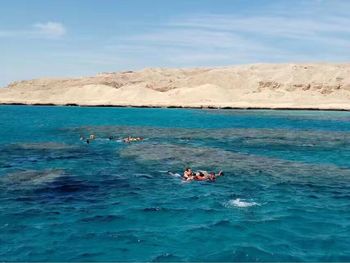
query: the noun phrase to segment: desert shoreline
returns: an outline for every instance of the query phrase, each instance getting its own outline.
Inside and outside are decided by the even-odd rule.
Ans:
[[[19,81],[14,82],[5,87],[0,89],[0,105],[50,105],[98,107],[129,107],[152,108],[178,108],[235,109],[316,110],[350,111],[350,63],[337,64],[333,63],[303,63],[301,64],[255,64],[213,68],[148,68],[138,71],[128,71],[101,73],[91,77],[69,78],[47,78]]]
[[[31,104],[21,103],[0,103],[0,106],[20,106],[27,107],[25,106],[44,107],[69,107],[92,108],[136,108],[143,109],[141,108],[156,109],[187,109],[210,110],[259,110],[280,111],[278,110],[285,111],[329,111],[350,112],[350,107],[349,109],[345,108],[326,108],[308,107],[302,108],[304,107],[257,107],[253,106],[247,107],[223,106],[225,107],[215,106],[176,106],[148,105],[107,105],[99,104],[93,105],[65,104],[43,103],[35,103]]]

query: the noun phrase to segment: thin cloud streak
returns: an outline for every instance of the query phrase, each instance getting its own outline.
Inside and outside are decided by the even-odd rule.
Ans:
[[[344,15],[320,13],[316,16],[310,11],[303,11],[302,13],[283,16],[277,13],[270,14],[242,16],[223,14],[200,14],[178,17],[155,27],[147,32],[117,38],[115,47],[110,42],[105,49],[119,53],[126,53],[130,56],[142,54],[142,52],[150,54],[166,63],[173,65],[182,65],[186,66],[218,63],[229,64],[264,62],[285,62],[298,60],[309,61],[316,61],[329,60],[334,54],[334,59],[338,61],[350,59],[347,51],[350,47],[350,18]]]
[[[332,35],[337,34],[350,34],[350,18],[346,17],[336,17],[332,16],[319,18],[318,20],[312,17],[310,18],[285,17],[279,16],[259,16],[241,17],[226,15],[199,15],[201,16],[186,18],[181,21],[174,21],[169,23],[169,27],[179,28],[179,27],[222,31],[240,33],[249,33],[259,35],[266,35],[278,37],[293,38],[308,38],[322,34],[328,34]]]
[[[0,30],[0,38],[19,38],[26,39],[30,38],[37,39],[57,39],[61,38],[65,36],[67,32],[67,30],[63,24],[58,22],[52,22],[48,21],[50,22],[41,23],[37,23],[31,26],[31,28],[23,30]]]
[[[58,38],[63,37],[66,33],[66,29],[62,23],[54,22],[48,22],[44,23],[38,23],[33,26],[36,29],[38,34],[51,38]]]

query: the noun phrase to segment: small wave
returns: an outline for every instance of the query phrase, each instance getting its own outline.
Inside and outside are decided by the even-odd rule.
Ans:
[[[231,224],[230,220],[220,220],[216,222],[215,221],[212,225],[211,223],[211,226],[229,226]]]
[[[9,225],[7,222],[5,225],[4,223],[1,227],[0,225],[0,229],[3,229],[8,227]]]
[[[178,262],[183,261],[178,256],[168,253],[163,253],[165,254],[161,254],[157,256],[153,259],[152,258],[152,262]]]
[[[81,222],[110,222],[116,220],[124,219],[124,217],[119,215],[95,215],[97,216],[93,216],[80,219]]]
[[[138,173],[134,174],[135,177],[140,178],[153,179],[153,176],[148,174]]]
[[[260,204],[259,203],[247,201],[243,199],[237,198],[238,199],[234,199],[230,200],[223,205],[226,207],[230,207],[228,208],[234,207],[238,207],[242,208],[256,206],[260,206]]]
[[[143,211],[146,212],[154,212],[159,211],[163,208],[157,207],[146,207],[148,208],[144,208]]]

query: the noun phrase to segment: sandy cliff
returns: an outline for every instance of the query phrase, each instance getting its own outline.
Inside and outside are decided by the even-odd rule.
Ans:
[[[213,107],[262,108],[304,108],[327,109],[345,109],[350,110],[350,64],[257,64],[219,68],[167,69],[153,68],[135,72],[131,71],[111,73],[105,73],[92,77],[68,79],[41,79],[15,82],[4,88],[0,89],[0,103],[7,104],[17,103],[28,104],[50,104],[65,105],[69,104],[86,105],[143,106]]]

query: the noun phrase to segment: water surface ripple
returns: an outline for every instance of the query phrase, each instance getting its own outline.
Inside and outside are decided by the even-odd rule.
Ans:
[[[350,261],[350,113],[346,112],[195,110],[164,109],[46,107],[0,106],[0,261],[246,261]],[[182,173],[185,166],[211,171],[225,170],[225,174],[214,183],[204,182],[185,183],[167,172]],[[143,142],[125,144],[119,139],[129,135],[145,137]],[[88,144],[79,138],[95,134],[97,139]]]

